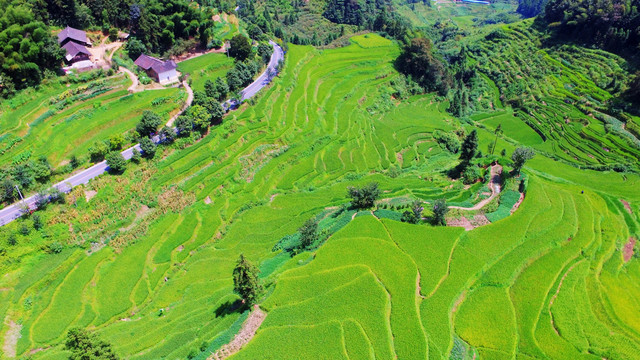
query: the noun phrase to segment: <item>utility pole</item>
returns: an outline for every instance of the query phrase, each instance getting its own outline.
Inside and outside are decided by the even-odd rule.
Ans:
[[[15,185],[15,187],[17,190],[19,194],[22,201],[24,201],[24,198],[18,187],[18,185]]]

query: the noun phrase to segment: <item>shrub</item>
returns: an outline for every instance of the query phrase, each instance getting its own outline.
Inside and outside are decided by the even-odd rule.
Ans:
[[[410,210],[403,211],[401,219],[402,222],[406,222],[408,223],[415,224],[419,223],[422,217],[422,213],[423,209],[422,202],[417,200],[412,203]]]
[[[380,191],[377,183],[373,182],[361,188],[353,187],[348,187],[348,195],[351,199],[351,205],[356,208],[362,209],[371,208],[374,204],[375,200],[379,197]]]
[[[53,242],[47,246],[47,252],[54,254],[57,254],[63,251],[63,245],[58,242]]]
[[[455,134],[438,130],[436,130],[433,135],[437,142],[447,150],[452,153],[457,153],[460,149],[460,142]]]
[[[135,148],[133,149],[132,150],[132,154],[131,161],[134,163],[139,164],[141,160],[141,155],[139,151]]]
[[[41,230],[44,225],[41,218],[38,214],[35,214],[32,216],[33,226],[35,230]]]
[[[468,185],[469,184],[475,183],[480,177],[480,172],[477,166],[473,165],[468,165],[462,173],[462,179],[463,183]]]
[[[449,210],[445,199],[439,199],[434,201],[432,208],[432,214],[433,212],[432,220],[433,225],[446,225],[445,216]]]

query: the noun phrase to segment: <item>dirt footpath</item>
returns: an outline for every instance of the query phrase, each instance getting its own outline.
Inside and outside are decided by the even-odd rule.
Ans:
[[[256,305],[255,305],[253,310],[242,326],[241,330],[239,332],[230,343],[226,344],[215,353],[206,359],[208,360],[222,360],[236,353],[251,340],[267,315]]]

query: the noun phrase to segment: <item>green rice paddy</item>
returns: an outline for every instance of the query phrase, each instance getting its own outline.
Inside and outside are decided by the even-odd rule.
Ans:
[[[228,71],[233,67],[233,59],[228,57],[225,53],[209,53],[178,63],[178,70],[183,74],[188,74],[191,81],[191,85],[194,91],[203,91],[206,80],[214,80],[219,77],[224,77]]]
[[[131,82],[122,74],[111,77],[92,81],[87,84],[66,86],[58,84],[43,85],[38,91],[29,90],[0,105],[0,165],[11,164],[14,158],[37,157],[43,155],[55,166],[75,155],[79,157],[87,157],[88,148],[97,141],[107,140],[113,135],[125,133],[134,127],[143,111],[152,108],[167,121],[186,99],[186,93],[175,88],[164,89],[130,94],[126,91]]]
[[[9,249],[8,255],[21,255],[21,262],[2,261],[0,268],[6,275],[0,278],[0,337],[8,350],[33,359],[66,359],[62,344],[66,330],[74,326],[88,327],[115,346],[116,351],[126,359],[184,359],[191,353],[202,359],[228,341],[248,314],[234,310],[232,268],[241,252],[260,267],[267,291],[260,305],[268,314],[252,341],[231,359],[407,359],[478,358],[630,359],[640,352],[640,264],[635,256],[625,262],[622,250],[631,237],[639,237],[640,176],[580,169],[539,154],[527,164],[528,190],[519,211],[489,225],[465,232],[462,228],[407,224],[365,211],[335,220],[338,230],[314,251],[291,256],[273,248],[283,237],[293,234],[308,218],[331,213],[347,202],[345,188],[377,180],[385,198],[430,201],[444,196],[452,203],[469,201],[476,190],[451,181],[442,172],[456,165],[458,157],[440,148],[432,135],[435,130],[450,131],[462,129],[460,122],[443,111],[448,107],[431,95],[413,97],[405,101],[392,100],[389,82],[397,75],[391,63],[400,52],[396,44],[372,34],[354,38],[348,47],[326,50],[290,45],[283,72],[252,106],[244,105],[197,143],[182,150],[165,150],[163,159],[135,166],[122,177],[103,177],[87,186],[98,193],[87,202],[81,189],[74,190],[74,202],[42,212],[48,224],[45,235],[19,236],[20,248]],[[501,123],[509,142],[501,138],[496,148],[512,153],[515,141],[541,147],[539,135],[505,111]],[[493,143],[496,116],[477,120],[488,128],[479,130],[481,150]],[[35,249],[56,240],[67,247],[59,254],[42,254]],[[18,342],[7,342],[11,322],[22,325]],[[0,242],[18,226],[0,228]],[[629,212],[620,199],[630,203]]]

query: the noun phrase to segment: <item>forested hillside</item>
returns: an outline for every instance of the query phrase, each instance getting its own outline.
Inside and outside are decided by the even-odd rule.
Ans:
[[[0,16],[0,98],[12,93],[18,89],[39,84],[45,72],[51,72],[56,70],[62,59],[62,51],[55,40],[51,35],[49,27],[34,15],[29,5],[0,0],[0,6],[4,10]]]
[[[550,0],[545,9],[544,17],[549,23],[549,28],[557,28],[557,33],[566,39],[575,40],[591,43],[603,48],[616,51],[628,50],[637,51],[637,47],[640,41],[640,0],[634,0],[627,1],[613,0]]]

